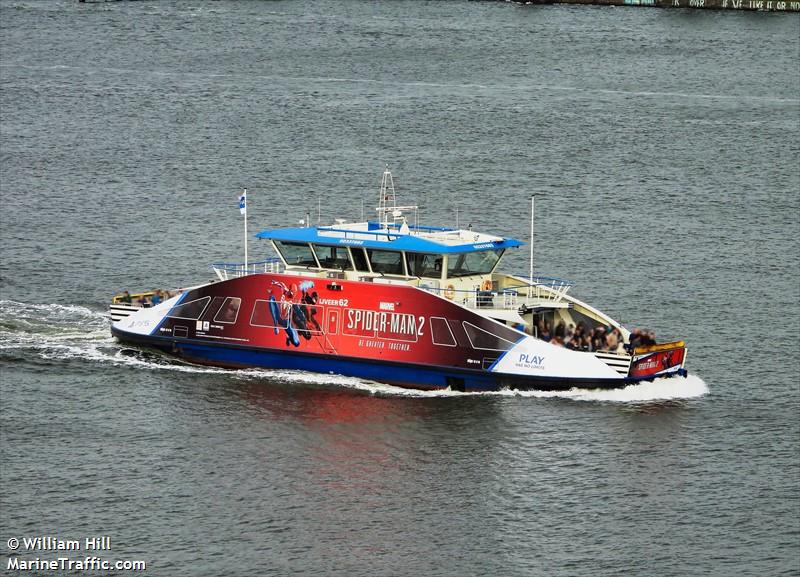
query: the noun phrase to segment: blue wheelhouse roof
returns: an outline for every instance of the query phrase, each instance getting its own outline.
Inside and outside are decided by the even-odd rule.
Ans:
[[[459,232],[449,229],[426,227],[414,227],[414,234],[388,231],[384,228],[372,227],[368,230],[356,230],[344,228],[326,227],[266,229],[256,234],[257,238],[288,242],[312,243],[316,245],[333,246],[346,246],[418,253],[439,253],[449,254],[504,249],[524,245],[521,241],[510,238],[489,237],[483,235],[474,243],[455,244],[451,242],[441,242],[429,237],[438,232]]]

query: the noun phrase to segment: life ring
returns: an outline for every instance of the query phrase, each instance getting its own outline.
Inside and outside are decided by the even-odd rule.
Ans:
[[[454,297],[455,291],[454,286],[451,284],[446,287],[446,288],[444,292],[444,296],[451,301]]]
[[[486,279],[482,282],[481,286],[481,290],[484,291],[490,291],[492,288],[492,282],[490,279]]]

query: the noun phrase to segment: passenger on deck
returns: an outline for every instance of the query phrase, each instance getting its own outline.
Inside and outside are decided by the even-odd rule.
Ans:
[[[153,307],[161,302],[162,302],[161,291],[160,289],[156,289],[150,300],[152,305]]]
[[[608,351],[615,352],[618,348],[619,344],[622,340],[622,336],[619,330],[615,326],[606,336],[605,341],[606,348]]]
[[[119,300],[120,303],[125,303],[129,304],[132,303],[132,299],[129,293],[129,291],[125,290]]]
[[[573,334],[571,339],[567,341],[566,347],[574,351],[578,351],[583,348],[583,344],[581,341],[581,337],[577,333]]]
[[[606,345],[606,331],[604,326],[598,326],[592,331],[591,342],[593,351],[599,351],[604,349]]]
[[[554,337],[558,337],[564,342],[566,335],[566,326],[563,320],[560,320],[557,324],[554,330]]]
[[[567,328],[564,337],[564,341],[568,344],[572,340],[575,333],[575,325],[571,323],[570,323]]]
[[[142,307],[148,307],[150,306],[150,302],[148,298],[144,295],[143,295],[135,302]]]
[[[632,352],[637,347],[648,346],[656,344],[655,333],[652,331],[646,331],[635,327],[631,333],[629,348]]]

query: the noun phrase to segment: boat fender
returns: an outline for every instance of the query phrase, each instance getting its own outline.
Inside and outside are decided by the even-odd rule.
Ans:
[[[482,282],[481,286],[481,290],[486,291],[490,291],[492,288],[492,281],[488,279],[486,279]]]
[[[455,290],[453,285],[449,284],[446,288],[444,292],[444,296],[451,301],[454,297]]]

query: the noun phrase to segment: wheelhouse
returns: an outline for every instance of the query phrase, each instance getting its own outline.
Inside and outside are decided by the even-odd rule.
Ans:
[[[370,223],[339,223],[335,225],[304,228],[265,230],[256,235],[260,238],[270,240],[287,271],[307,274],[312,270],[345,279],[378,282],[422,283],[432,287],[445,286],[449,283],[478,283],[492,276],[507,248],[521,246],[521,241],[462,230],[415,226],[410,226],[406,223]]]

